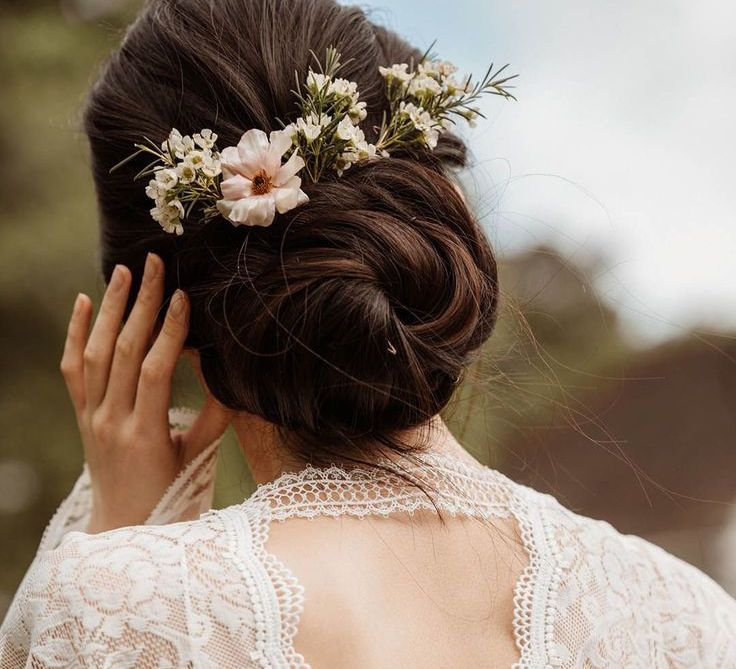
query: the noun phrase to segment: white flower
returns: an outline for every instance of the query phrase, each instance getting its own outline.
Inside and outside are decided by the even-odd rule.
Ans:
[[[203,129],[201,132],[193,135],[193,139],[196,145],[203,149],[211,149],[214,145],[216,141],[218,136],[210,129]]]
[[[316,73],[310,69],[306,81],[307,87],[312,94],[316,95],[323,89],[330,80],[326,75],[320,73]]]
[[[365,160],[371,158],[375,158],[377,154],[377,149],[374,145],[365,141],[360,141],[355,144],[355,148],[357,151],[358,161]]]
[[[400,64],[394,64],[389,67],[385,67],[379,66],[379,71],[384,78],[388,81],[395,80],[405,84],[413,78],[414,74],[407,71],[408,67],[408,63],[402,63]]]
[[[338,176],[340,176],[355,163],[367,159],[377,157],[377,150],[375,145],[367,142],[363,131],[358,127],[353,125],[348,116],[344,117],[338,125],[335,133],[338,138],[348,143],[347,144],[338,158],[335,166]]]
[[[181,224],[181,220],[184,215],[184,210],[183,206],[179,200],[175,199],[168,202],[164,202],[157,201],[157,206],[150,210],[151,215],[161,226],[168,233],[174,232],[178,235],[183,234],[183,228]]]
[[[425,142],[427,146],[433,149],[437,146],[439,135],[438,125],[429,113],[420,106],[402,101],[399,108],[399,113],[405,114],[412,122],[416,130],[422,133]]]
[[[418,69],[419,72],[440,77],[449,77],[459,70],[454,64],[448,61],[434,60],[428,60],[419,64]]]
[[[474,107],[464,110],[461,115],[466,119],[468,123],[471,128],[477,126],[477,120],[481,115],[479,107]]]
[[[176,172],[180,183],[184,184],[188,184],[196,180],[197,176],[197,172],[195,167],[190,164],[186,162],[180,162],[176,169]]]
[[[268,226],[272,223],[276,211],[284,213],[308,201],[307,195],[300,189],[301,179],[296,175],[304,166],[304,161],[295,150],[288,161],[282,165],[283,155],[293,146],[289,132],[284,130],[270,132],[270,136],[258,129],[251,129],[244,134],[236,147],[227,147],[221,153],[221,164],[224,179],[221,184],[223,199],[216,202],[217,210],[234,225]]]
[[[193,150],[188,153],[184,159],[184,164],[190,165],[192,167],[196,170],[201,169],[205,162],[205,157],[204,153],[200,150]]]
[[[195,150],[195,144],[193,139],[190,136],[186,135],[181,138],[180,145],[176,148],[175,153],[176,157],[183,159],[190,153],[188,152]]]
[[[183,159],[189,152],[195,148],[194,140],[188,135],[182,136],[180,132],[174,127],[171,131],[168,139],[162,143],[161,148],[164,153],[172,153],[180,159]]]
[[[165,191],[170,190],[178,183],[178,177],[176,171],[169,168],[157,169],[155,175],[155,182]]]
[[[339,123],[335,131],[335,136],[341,140],[351,142],[359,137],[358,133],[362,134],[362,131],[356,126],[352,122],[349,116],[345,116]]]
[[[322,113],[320,119],[314,114],[310,114],[307,118],[301,117],[296,120],[295,127],[295,132],[304,136],[308,143],[310,143],[316,139],[320,134],[324,126],[329,125],[330,117]]]
[[[340,78],[336,78],[331,84],[329,88],[329,92],[341,98],[350,98],[355,103],[357,103],[358,96],[357,87],[357,83],[355,82]]]
[[[442,93],[442,88],[439,82],[431,76],[426,74],[419,74],[412,78],[408,85],[408,91],[410,95],[416,96],[425,94],[438,95]]]
[[[161,144],[161,148],[162,152],[167,153],[173,153],[180,147],[182,136],[180,132],[176,128],[172,128],[170,132],[169,137]]]
[[[152,178],[149,183],[145,190],[146,195],[153,200],[157,200],[164,196],[166,192],[156,180]]]
[[[461,84],[452,76],[442,79],[442,88],[447,94],[451,96],[456,97],[467,91],[466,90],[466,83]]]
[[[436,148],[439,138],[439,131],[435,128],[428,128],[423,131],[424,140],[428,147],[432,149]]]
[[[357,159],[357,154],[351,147],[349,149],[340,154],[336,162],[335,167],[337,175],[341,177],[346,170],[350,168]]]
[[[352,122],[356,125],[367,117],[366,102],[360,101],[362,102],[357,102],[352,106],[348,112],[348,114]]]
[[[204,153],[204,161],[201,170],[204,175],[208,177],[213,178],[221,174],[221,166],[219,154],[206,150]]]

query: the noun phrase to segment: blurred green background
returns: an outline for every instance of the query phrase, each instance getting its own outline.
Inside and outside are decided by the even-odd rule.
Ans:
[[[505,304],[497,332],[445,415],[453,430],[474,454],[518,480],[552,492],[578,511],[609,520],[622,530],[642,534],[700,566],[734,592],[736,468],[734,449],[736,394],[736,349],[732,332],[690,333],[650,346],[623,337],[616,313],[599,297],[593,278],[601,272],[605,261],[590,254],[569,257],[545,244],[504,255],[502,269]],[[0,150],[5,159],[0,162],[0,426],[0,617],[33,555],[46,523],[81,471],[82,455],[73,415],[58,368],[69,311],[77,291],[86,291],[98,303],[104,287],[97,270],[96,213],[87,150],[79,128],[79,108],[100,61],[118,42],[132,10],[128,3],[103,3],[105,12],[96,14],[97,3],[23,2],[0,3]],[[253,484],[231,434],[225,439],[219,463],[216,506],[242,500]],[[200,399],[186,371],[182,371],[173,403],[195,406]]]

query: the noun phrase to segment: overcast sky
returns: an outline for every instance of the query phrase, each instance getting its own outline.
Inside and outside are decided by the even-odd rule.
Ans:
[[[508,0],[500,1],[455,0],[445,3],[393,0],[389,3],[372,0],[362,5],[373,9],[375,19],[401,32],[422,48],[437,39],[436,51],[465,70],[480,74],[489,61],[510,62],[519,77],[516,103],[492,97],[483,106],[489,118],[468,134],[476,161],[474,180],[491,213],[483,219],[501,252],[549,240],[571,257],[589,250],[606,256],[606,270],[598,280],[602,291],[633,329],[650,338],[673,336],[696,324],[717,329],[736,327],[736,50],[736,3],[724,0]]]

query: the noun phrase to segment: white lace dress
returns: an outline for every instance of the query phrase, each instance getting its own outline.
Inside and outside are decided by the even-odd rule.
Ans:
[[[168,491],[145,525],[89,535],[84,532],[91,504],[87,467],[46,529],[37,554],[0,629],[0,669],[92,667],[110,669],[216,668],[305,668],[309,666],[293,647],[306,593],[289,568],[266,549],[270,523],[296,517],[383,516],[432,508],[426,495],[403,486],[395,475],[358,469],[308,467],[260,486],[245,502],[220,510],[210,510],[216,451],[215,444],[187,467]],[[452,456],[426,456],[432,474],[415,472],[434,485],[440,494],[434,501],[443,512],[486,518],[511,518],[517,521],[529,561],[515,587],[513,628],[519,652],[518,669],[584,668],[635,669],[736,669],[736,602],[703,573],[637,537],[620,535],[610,525],[578,516],[561,506],[555,499],[518,485],[491,469],[470,465]],[[187,422],[187,413],[173,411],[173,421]]]

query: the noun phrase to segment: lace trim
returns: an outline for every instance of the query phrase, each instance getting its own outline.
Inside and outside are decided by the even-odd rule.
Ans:
[[[217,455],[220,439],[217,439],[186,464],[171,483],[146,521],[145,525],[164,524],[184,520],[189,515],[193,520],[203,511],[209,509],[213,492],[214,472],[217,462]],[[183,407],[176,407],[169,410],[169,424],[171,430],[184,431],[190,428],[198,414],[196,410]]]
[[[206,513],[203,517],[220,516],[227,532],[231,559],[242,574],[253,610],[256,628],[255,649],[251,654],[251,659],[263,669],[310,669],[303,656],[295,651],[294,642],[304,605],[304,589],[290,569],[266,549],[271,519],[269,507],[261,505],[250,505],[243,510],[236,507]]]
[[[520,657],[519,661],[513,665],[512,669],[549,669],[562,664],[562,659],[552,650],[555,646],[555,624],[557,612],[556,600],[561,580],[564,574],[559,547],[554,540],[553,529],[546,521],[541,508],[530,499],[531,491],[518,485],[516,494],[511,497],[510,508],[519,525],[522,541],[530,559],[514,588],[514,605],[513,630]]]
[[[398,512],[412,514],[418,510],[438,508],[454,516],[459,514],[487,518],[494,516],[504,518],[509,516],[509,480],[493,470],[479,466],[473,467],[452,456],[433,454],[422,454],[420,463],[412,463],[400,467],[389,461],[382,462],[393,471],[377,470],[360,467],[346,469],[334,464],[325,468],[318,468],[308,465],[301,471],[284,473],[273,481],[258,486],[255,491],[240,507],[255,503],[261,503],[269,506],[272,520],[285,520],[292,517],[314,518],[320,516],[338,517],[345,514],[360,517],[374,515],[387,516]],[[415,486],[408,484],[399,472],[426,488],[431,497]]]

